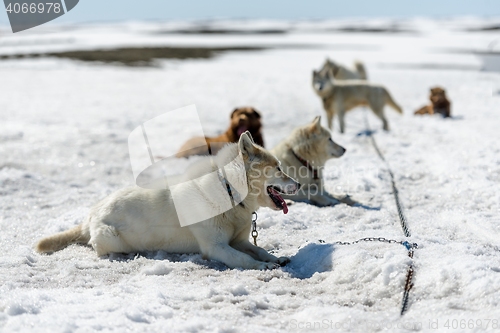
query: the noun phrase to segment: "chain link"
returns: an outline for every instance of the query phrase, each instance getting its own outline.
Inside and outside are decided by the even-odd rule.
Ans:
[[[331,244],[342,245],[352,245],[357,244],[363,242],[381,242],[391,244],[398,244],[402,245],[409,251],[413,252],[414,249],[418,248],[418,244],[416,243],[410,243],[406,241],[401,241],[390,239],[389,239],[382,237],[366,237],[350,242],[346,242],[338,241]],[[325,243],[325,241],[323,240],[319,240],[320,243]]]
[[[257,239],[258,235],[256,222],[258,217],[256,212],[253,212],[252,215],[252,230],[251,234],[252,236],[254,241],[254,245],[257,246]]]
[[[409,268],[408,268],[403,296],[401,311],[401,315],[404,315],[408,307],[409,293],[413,286],[412,280],[413,278],[414,271],[413,264],[410,264]],[[413,258],[413,251],[412,249],[409,253],[410,258]]]

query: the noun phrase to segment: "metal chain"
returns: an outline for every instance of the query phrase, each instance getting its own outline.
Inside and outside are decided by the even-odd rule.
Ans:
[[[258,235],[256,222],[258,217],[256,212],[253,212],[252,215],[252,230],[251,234],[252,236],[254,241],[254,245],[257,246],[257,239]]]
[[[407,241],[399,241],[382,237],[365,237],[351,242],[347,242],[337,241],[331,244],[336,245],[352,245],[357,244],[363,242],[380,242],[390,244],[398,244],[402,245],[406,248],[408,252],[408,256],[413,259],[414,250],[418,248],[418,243],[411,243]],[[409,266],[407,273],[404,290],[402,303],[401,314],[402,315],[406,312],[408,305],[409,293],[413,286],[412,280],[414,273],[413,262]],[[325,240],[319,240],[320,243],[325,243]]]
[[[413,286],[412,280],[414,272],[413,265],[414,264],[410,264],[408,269],[403,296],[401,312],[401,316],[406,312],[408,304],[409,297],[409,293]],[[410,250],[408,254],[410,258],[413,258],[413,250]]]
[[[399,197],[399,192],[396,186],[394,175],[387,161],[380,150],[374,137],[369,125],[368,119],[366,115],[366,110],[364,116],[365,123],[367,130],[368,135],[370,138],[373,146],[377,154],[380,158],[386,165],[389,174],[391,179],[391,183],[398,213],[398,214],[403,232],[406,237],[412,237],[408,227],[407,222]]]
[[[391,181],[397,209],[403,231],[405,236],[407,237],[411,237],[411,234],[408,227],[407,222],[406,216],[404,214],[399,198],[399,192],[397,188],[394,180],[394,176],[391,170],[389,170],[389,173],[391,177]]]
[[[413,250],[419,247],[417,243],[410,243],[407,241],[401,241],[390,239],[389,239],[382,237],[365,237],[367,238],[362,238],[355,241],[350,242],[346,242],[338,241],[331,244],[336,245],[352,245],[357,244],[363,242],[381,242],[391,244],[398,244],[402,245],[409,251],[411,251],[411,257],[413,257]],[[325,241],[323,240],[319,240],[320,243],[325,243]]]
[[[365,111],[364,118],[368,135],[377,154],[384,163],[385,163],[391,179],[391,183],[395,200],[397,210],[403,232],[406,237],[412,237],[408,227],[407,220],[402,207],[399,196],[399,192],[396,185],[394,174],[390,168],[389,164],[380,150],[369,126],[366,109]],[[408,268],[402,302],[401,313],[401,317],[406,312],[408,305],[409,293],[413,286],[412,280],[414,274],[413,261],[411,262]],[[414,250],[419,246],[415,243],[411,244],[407,242],[399,242],[407,248],[409,257],[413,259]]]

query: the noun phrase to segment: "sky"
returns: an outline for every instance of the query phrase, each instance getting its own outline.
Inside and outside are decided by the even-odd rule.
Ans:
[[[219,0],[199,0],[187,1],[153,0],[142,1],[136,0],[81,0],[73,10],[54,21],[54,23],[73,22],[77,23],[132,20],[172,20],[228,18],[275,19],[317,19],[363,17],[375,17],[402,18],[419,16],[430,17],[477,16],[486,17],[500,16],[500,0],[420,0],[416,1],[402,0],[345,0],[341,1],[333,0],[255,0],[251,1]],[[5,11],[0,11],[0,25],[8,24],[8,18]]]

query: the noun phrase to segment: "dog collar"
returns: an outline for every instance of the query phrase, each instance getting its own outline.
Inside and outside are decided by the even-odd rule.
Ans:
[[[224,172],[219,169],[217,171],[218,177],[222,184],[226,189],[231,200],[231,203],[234,208],[235,206],[235,201],[236,203],[237,201],[240,206],[244,207],[241,197],[239,193],[236,189],[232,188],[230,184],[227,180],[223,173]]]
[[[302,165],[306,166],[313,174],[313,178],[314,180],[318,180],[319,179],[318,172],[319,170],[311,166],[308,161],[300,157],[291,149],[292,154],[294,155],[296,159],[300,161]]]

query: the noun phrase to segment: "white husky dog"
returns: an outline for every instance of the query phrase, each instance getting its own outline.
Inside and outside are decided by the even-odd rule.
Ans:
[[[335,79],[340,80],[367,80],[367,76],[366,71],[364,66],[362,62],[356,61],[354,62],[355,70],[352,70],[342,65],[327,58],[323,66],[318,72],[325,77],[330,69],[333,73]]]
[[[289,259],[285,257],[277,258],[261,248],[250,244],[249,239],[253,213],[261,206],[269,207],[275,210],[283,210],[285,214],[289,210],[280,194],[295,194],[301,185],[281,171],[279,160],[263,148],[253,143],[249,131],[240,136],[238,144],[228,144],[214,157],[205,157],[187,171],[190,180],[210,173],[220,174],[220,166],[224,167],[224,177],[216,184],[208,182],[185,182],[175,188],[154,190],[135,187],[125,189],[115,192],[94,206],[86,220],[81,224],[71,229],[40,240],[37,246],[37,251],[47,253],[59,250],[73,243],[90,244],[100,256],[112,253],[126,253],[153,250],[162,250],[173,253],[201,253],[204,258],[217,260],[232,268],[239,267],[247,269],[271,269],[287,263]],[[194,211],[198,207],[217,206],[238,193],[248,193],[242,200],[223,213],[204,220],[198,223],[181,227],[182,212],[178,211],[173,199],[174,194]]]
[[[299,181],[301,188],[295,196],[283,196],[290,200],[307,202],[319,206],[330,206],[343,202],[351,205],[355,203],[347,197],[340,199],[333,196],[324,189],[323,172],[325,164],[329,159],[341,157],[345,153],[346,149],[334,142],[329,131],[320,125],[321,117],[319,116],[314,119],[312,123],[297,128],[292,132],[290,136],[281,142],[270,151],[281,161],[283,171]]]
[[[313,70],[312,84],[314,91],[322,100],[327,116],[328,127],[332,129],[334,116],[337,115],[339,119],[340,132],[344,134],[345,126],[344,117],[346,112],[358,106],[368,106],[383,123],[383,129],[387,131],[389,130],[388,122],[384,114],[384,106],[389,105],[399,113],[403,113],[402,109],[393,99],[385,87],[381,85],[375,84],[362,80],[335,80],[332,70],[329,70],[325,76]]]

